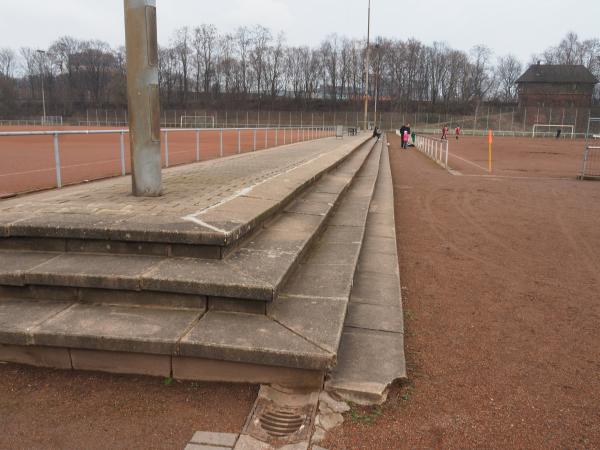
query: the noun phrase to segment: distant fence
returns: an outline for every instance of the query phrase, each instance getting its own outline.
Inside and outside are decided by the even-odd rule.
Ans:
[[[382,129],[392,131],[399,128],[404,124],[410,124],[412,129],[439,130],[446,125],[452,130],[458,125],[464,130],[501,130],[502,135],[521,136],[530,132],[534,124],[562,125],[573,126],[576,133],[585,133],[588,118],[600,115],[600,107],[596,106],[589,108],[549,107],[520,107],[516,105],[499,106],[482,104],[460,113],[431,111],[435,108],[430,105],[411,105],[411,111],[374,111],[371,107],[367,122],[378,126]],[[175,128],[190,126],[211,128],[318,127],[341,125],[345,127],[364,127],[364,114],[362,110],[344,111],[299,111],[242,110],[180,109],[163,109],[161,113],[161,126],[165,128]],[[128,127],[128,114],[126,110],[88,109],[85,113],[76,115],[64,120],[65,124],[93,127]],[[39,116],[34,117],[39,124]],[[436,108],[444,107],[438,104]]]
[[[531,130],[527,131],[515,131],[499,130],[493,129],[494,136],[505,137],[548,138],[556,138],[556,132],[544,132],[536,131],[534,134]],[[486,129],[475,130],[469,129],[461,129],[461,136],[488,136],[488,130]],[[585,133],[572,133],[570,132],[561,134],[561,139],[584,139],[589,136]],[[442,134],[441,129],[433,129],[415,128],[415,132],[423,134],[437,136]]]

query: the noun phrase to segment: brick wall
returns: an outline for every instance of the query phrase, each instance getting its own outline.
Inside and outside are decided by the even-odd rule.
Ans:
[[[524,83],[519,86],[519,104],[521,107],[544,106],[571,107],[590,107],[592,102],[594,86],[587,84],[561,84],[539,83]]]

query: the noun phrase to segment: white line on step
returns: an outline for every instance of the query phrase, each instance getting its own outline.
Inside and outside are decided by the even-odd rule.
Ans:
[[[236,192],[230,196],[218,202],[195,213],[181,218],[183,219],[181,220],[193,222],[200,225],[221,233],[227,233],[223,230],[208,224],[199,219],[198,217],[213,209],[221,206],[239,197],[247,195],[257,187],[275,178],[286,174],[309,164],[310,164],[326,155],[327,153],[322,153],[315,157],[299,165],[265,179],[251,186],[246,187]]]

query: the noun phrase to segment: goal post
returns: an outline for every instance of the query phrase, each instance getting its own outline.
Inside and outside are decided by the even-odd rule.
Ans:
[[[571,124],[534,124],[532,131],[532,138],[541,137],[556,137],[558,130],[561,130],[560,138],[568,138],[573,139],[575,136],[575,126]]]
[[[215,128],[215,117],[212,115],[195,115],[185,114],[181,116],[180,123],[180,128]]]
[[[63,116],[42,116],[40,121],[41,125],[63,125]]]
[[[579,178],[583,180],[600,180],[600,117],[596,118],[589,117],[588,126],[586,134],[586,140],[581,173]]]

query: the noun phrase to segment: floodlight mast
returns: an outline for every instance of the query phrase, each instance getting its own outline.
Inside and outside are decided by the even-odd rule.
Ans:
[[[42,125],[45,125],[47,120],[46,111],[45,93],[44,84],[44,79],[45,73],[44,66],[42,63],[42,61],[45,56],[46,52],[43,50],[37,50],[37,52],[40,56],[39,61],[40,59],[40,68],[41,82],[42,98],[43,112]]]
[[[127,61],[127,84],[132,174],[132,191],[135,196],[150,197],[160,196],[162,192],[160,117],[157,32],[156,9],[156,0],[124,0]]]
[[[366,48],[365,69],[365,87],[364,110],[364,129],[368,131],[368,110],[369,88],[369,82],[370,50],[370,36],[371,14],[371,0],[368,0],[368,23],[367,44]]]

